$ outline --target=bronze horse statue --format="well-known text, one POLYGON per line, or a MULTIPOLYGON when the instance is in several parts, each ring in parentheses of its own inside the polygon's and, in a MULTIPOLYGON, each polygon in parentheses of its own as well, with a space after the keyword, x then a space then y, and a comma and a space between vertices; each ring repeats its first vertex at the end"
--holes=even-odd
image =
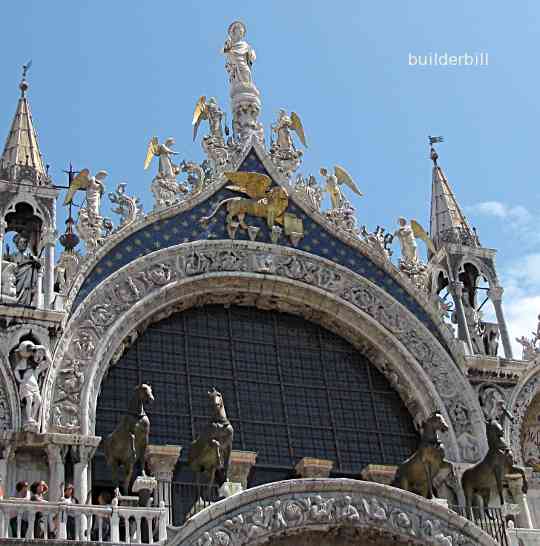
POLYGON ((524 469, 516 465, 513 454, 505 440, 503 426, 495 419, 486 422, 486 432, 488 444, 488 452, 481 462, 465 471, 462 477, 462 484, 466 500, 467 514, 472 508, 475 495, 479 495, 483 501, 484 509, 488 508, 492 490, 496 489, 502 507, 504 503, 503 490, 503 479, 510 474, 520 474, 523 480, 522 489, 523 494, 527 492, 528 486, 524 469))
POLYGON ((418 449, 414 454, 399 465, 395 478, 391 485, 417 494, 427 498, 434 498, 434 488, 433 483, 436 476, 441 470, 449 470, 452 476, 456 476, 452 463, 445 459, 444 446, 438 438, 438 433, 448 431, 449 427, 441 413, 435 412, 424 423, 422 429, 422 435, 418 449))
POLYGON ((135 389, 129 404, 127 413, 123 415, 116 429, 104 439, 103 444, 106 460, 111 469, 112 477, 118 495, 120 483, 120 469, 123 468, 124 476, 123 484, 124 494, 127 494, 135 465, 139 461, 142 467, 142 475, 145 476, 145 454, 149 439, 150 423, 143 404, 153 402, 154 398, 151 387, 146 384, 140 384, 135 389))
POLYGON ((196 473, 198 478, 198 473, 205 473, 209 476, 208 493, 216 482, 219 487, 227 480, 227 474, 232 447, 234 430, 226 415, 223 398, 220 392, 214 388, 208 394, 210 401, 213 415, 204 433, 192 442, 188 455, 188 463, 191 469, 196 473))

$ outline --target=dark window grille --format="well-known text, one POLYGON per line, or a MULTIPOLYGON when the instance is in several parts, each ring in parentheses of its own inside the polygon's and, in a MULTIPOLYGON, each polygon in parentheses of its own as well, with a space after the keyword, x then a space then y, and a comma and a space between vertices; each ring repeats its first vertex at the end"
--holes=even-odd
MULTIPOLYGON (((417 436, 411 418, 398 395, 379 371, 350 343, 321 327, 302 318, 282 313, 235 306, 228 308, 215 305, 188 310, 151 325, 110 371, 103 383, 97 409, 96 434, 104 436, 111 432, 126 408, 135 385, 142 381, 152 384, 156 402, 147 409, 151 422, 151 444, 181 444, 185 449, 174 479, 179 489, 185 487, 187 449, 196 434, 203 429, 210 416, 206 391, 214 386, 223 394, 228 415, 235 429, 234 449, 258 452, 257 466, 251 480, 253 484, 290 477, 292 468, 301 457, 308 456, 334 460, 336 475, 357 475, 366 464, 396 464, 412 453, 417 445, 417 436)), ((94 483, 106 484, 111 479, 102 455, 99 451, 94 464, 94 483)))

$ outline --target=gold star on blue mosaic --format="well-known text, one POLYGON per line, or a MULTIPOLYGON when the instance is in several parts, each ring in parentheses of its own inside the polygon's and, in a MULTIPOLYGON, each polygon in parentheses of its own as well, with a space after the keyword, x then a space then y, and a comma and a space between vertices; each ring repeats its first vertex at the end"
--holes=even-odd
POLYGON ((139 239, 135 239, 134 242, 134 244, 140 246, 142 243, 143 242, 139 239))

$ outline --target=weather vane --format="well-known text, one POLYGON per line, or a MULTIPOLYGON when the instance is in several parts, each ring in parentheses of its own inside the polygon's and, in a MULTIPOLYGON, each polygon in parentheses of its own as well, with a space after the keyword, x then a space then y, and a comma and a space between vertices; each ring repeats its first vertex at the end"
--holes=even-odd
POLYGON ((434 147, 434 144, 441 143, 445 140, 442 136, 429 136, 428 139, 429 139, 430 151, 430 158, 433 162, 435 167, 437 164, 438 155, 434 147))
POLYGON ((22 78, 25 79, 28 71, 31 68, 32 64, 32 60, 29 60, 27 63, 22 65, 23 71, 22 78))

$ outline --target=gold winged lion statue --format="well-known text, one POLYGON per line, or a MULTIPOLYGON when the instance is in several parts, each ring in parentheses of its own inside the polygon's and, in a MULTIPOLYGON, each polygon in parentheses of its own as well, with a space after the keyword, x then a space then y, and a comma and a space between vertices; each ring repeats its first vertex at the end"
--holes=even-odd
POLYGON ((226 205, 227 214, 226 222, 229 226, 236 221, 243 230, 249 227, 244 221, 247 214, 265 219, 269 228, 277 224, 284 224, 284 214, 288 206, 288 194, 285 188, 278 186, 270 188, 272 180, 269 176, 255 172, 225 172, 225 177, 234 184, 226 187, 230 190, 243 193, 249 196, 248 198, 238 196, 225 199, 218 204, 213 212, 209 216, 201 218, 200 222, 204 225, 209 223, 223 205, 226 205))

